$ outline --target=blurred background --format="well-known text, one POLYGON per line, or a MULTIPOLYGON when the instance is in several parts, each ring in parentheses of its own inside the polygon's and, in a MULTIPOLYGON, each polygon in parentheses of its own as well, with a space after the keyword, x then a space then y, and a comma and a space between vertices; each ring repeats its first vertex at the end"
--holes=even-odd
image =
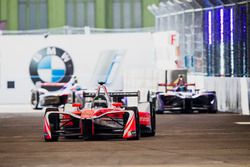
POLYGON ((0 30, 17 30, 22 33, 36 33, 32 30, 36 30, 37 33, 50 30, 59 33, 78 33, 83 32, 83 27, 90 27, 92 32, 97 32, 136 31, 168 31, 173 30, 179 32, 179 44, 180 42, 179 54, 182 58, 179 65, 188 68, 193 72, 204 73, 209 76, 234 76, 236 77, 249 76, 250 71, 248 54, 249 46, 249 16, 249 1, 243 0, 0 0, 0 30))
POLYGON ((250 69, 250 25, 250 0, 0 0, 0 75, 1 92, 7 96, 0 100, 0 103, 14 103, 12 99, 6 101, 8 93, 13 100, 14 93, 19 92, 27 98, 20 98, 15 103, 28 103, 29 90, 34 86, 29 75, 29 65, 32 58, 40 50, 48 47, 55 46, 63 49, 73 58, 74 73, 79 76, 80 83, 90 88, 92 84, 91 77, 98 72, 108 76, 113 68, 112 77, 109 86, 118 89, 141 89, 145 91, 149 89, 156 89, 157 82, 166 81, 165 70, 170 69, 188 69, 188 82, 196 82, 201 89, 215 90, 218 97, 218 107, 220 111, 230 111, 249 114, 249 97, 248 93, 250 69), (107 55, 108 64, 95 70, 99 65, 98 61, 102 60, 101 55, 107 55), (13 62, 20 54, 22 58, 17 65, 13 62))
POLYGON ((154 16, 150 14, 147 8, 150 4, 159 2, 159 0, 1 0, 0 3, 1 9, 0 18, 1 22, 6 24, 4 28, 7 30, 22 30, 43 29, 60 27, 65 26, 78 27, 82 27, 86 26, 98 28, 135 28, 150 27, 154 26, 154 16))

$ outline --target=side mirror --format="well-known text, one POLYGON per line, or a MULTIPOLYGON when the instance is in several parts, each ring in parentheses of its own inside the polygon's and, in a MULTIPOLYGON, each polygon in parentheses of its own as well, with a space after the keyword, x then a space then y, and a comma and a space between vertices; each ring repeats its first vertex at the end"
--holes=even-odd
POLYGON ((112 106, 117 107, 122 107, 124 105, 122 103, 118 102, 114 103, 112 103, 112 106))
POLYGON ((72 106, 74 107, 78 107, 78 108, 82 106, 82 104, 78 103, 73 103, 72 106))

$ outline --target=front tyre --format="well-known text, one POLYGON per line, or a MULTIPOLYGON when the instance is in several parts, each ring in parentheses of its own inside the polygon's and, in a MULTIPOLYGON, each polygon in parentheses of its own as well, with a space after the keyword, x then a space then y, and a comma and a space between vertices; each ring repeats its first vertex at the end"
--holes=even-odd
MULTIPOLYGON (((54 113, 50 113, 48 118, 49 122, 50 130, 51 134, 51 138, 49 139, 45 137, 47 136, 44 136, 44 140, 47 142, 53 142, 58 141, 59 135, 60 134, 56 132, 60 129, 60 123, 59 114, 54 113)), ((47 108, 45 112, 45 117, 46 115, 46 113, 49 112, 58 111, 58 109, 56 108, 47 108)))
POLYGON ((210 107, 208 109, 208 113, 213 113, 214 114, 218 112, 217 105, 217 100, 216 96, 211 96, 212 99, 213 97, 213 103, 210 102, 210 107))
POLYGON ((135 115, 136 125, 136 135, 132 138, 127 139, 129 140, 139 140, 141 135, 140 129, 139 116, 139 112, 137 107, 126 107, 125 110, 132 110, 133 111, 135 115))

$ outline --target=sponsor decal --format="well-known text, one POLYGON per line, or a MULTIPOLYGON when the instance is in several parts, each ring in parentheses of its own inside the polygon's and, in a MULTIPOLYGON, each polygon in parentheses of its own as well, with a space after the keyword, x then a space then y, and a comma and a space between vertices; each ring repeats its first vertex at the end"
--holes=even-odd
POLYGON ((140 122, 145 122, 143 123, 147 122, 146 123, 150 122, 150 118, 145 116, 144 117, 140 117, 140 122))
MULTIPOLYGON (((73 63, 71 58, 68 52, 60 48, 52 46, 50 46, 42 49, 35 53, 32 58, 29 69, 31 79, 34 84, 38 82, 43 83, 67 83, 70 79, 73 74, 74 70, 73 63)), ((54 86, 53 90, 58 89, 62 88, 60 87, 56 87, 54 86)))
POLYGON ((131 131, 131 135, 135 136, 136 135, 136 131, 131 131))

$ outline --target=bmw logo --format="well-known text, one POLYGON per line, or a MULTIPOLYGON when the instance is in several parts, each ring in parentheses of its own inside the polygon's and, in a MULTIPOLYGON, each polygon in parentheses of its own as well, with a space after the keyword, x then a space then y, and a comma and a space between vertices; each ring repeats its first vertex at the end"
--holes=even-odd
POLYGON ((73 74, 73 69, 74 71, 72 60, 70 56, 67 52, 60 48, 56 47, 48 47, 40 50, 36 53, 33 56, 31 61, 29 70, 31 79, 34 84, 37 82, 63 83, 68 82, 73 74))

